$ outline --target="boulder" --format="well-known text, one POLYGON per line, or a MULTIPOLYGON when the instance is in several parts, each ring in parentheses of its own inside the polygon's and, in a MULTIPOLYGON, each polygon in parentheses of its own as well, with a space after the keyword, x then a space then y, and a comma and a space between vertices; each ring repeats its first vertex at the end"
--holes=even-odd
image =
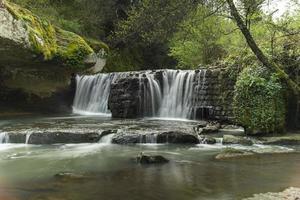
POLYGON ((157 143, 165 143, 182 144, 198 144, 199 142, 199 140, 195 135, 178 131, 170 131, 168 132, 164 132, 157 135, 157 143))
POLYGON ((158 155, 144 155, 142 152, 138 157, 137 155, 136 161, 137 159, 137 163, 144 164, 162 164, 167 163, 170 161, 162 156, 158 155))
POLYGON ((40 18, 28 10, 17 5, 9 1, 1 1, 0 12, 0 88, 0 110, 14 110, 32 112, 71 112, 71 107, 74 95, 74 91, 70 79, 74 73, 87 69, 96 63, 86 58, 97 54, 85 40, 77 34, 63 30, 40 18))
POLYGON ((241 136, 225 135, 224 134, 222 143, 225 144, 234 144, 249 145, 253 145, 253 141, 252 140, 241 136))

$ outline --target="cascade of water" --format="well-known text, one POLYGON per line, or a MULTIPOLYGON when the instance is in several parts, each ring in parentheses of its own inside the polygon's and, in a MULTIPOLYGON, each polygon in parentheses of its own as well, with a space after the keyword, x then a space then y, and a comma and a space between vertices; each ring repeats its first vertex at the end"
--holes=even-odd
POLYGON ((144 135, 140 135, 140 143, 152 144, 156 144, 157 142, 157 134, 142 134, 144 135))
POLYGON ((9 135, 7 133, 3 132, 1 132, 0 135, 0 144, 7 143, 9 143, 9 135))
POLYGON ((27 133, 26 135, 25 144, 28 144, 30 139, 31 133, 27 133))
POLYGON ((191 118, 193 111, 193 95, 194 87, 193 83, 195 79, 195 71, 182 71, 168 70, 163 73, 163 98, 160 109, 159 113, 159 117, 176 118, 191 118))
POLYGON ((104 136, 100 139, 99 143, 107 144, 111 144, 112 142, 112 138, 113 138, 115 134, 109 134, 104 136))
POLYGON ((76 92, 73 104, 73 113, 83 114, 87 113, 109 114, 108 106, 108 101, 111 85, 111 83, 115 82, 117 78, 122 78, 128 75, 128 73, 113 73, 109 74, 100 74, 88 76, 76 76, 76 92))
POLYGON ((162 97, 161 88, 158 80, 156 80, 153 74, 149 73, 145 73, 144 75, 140 76, 140 83, 144 83, 142 84, 140 84, 140 86, 143 92, 143 100, 142 98, 143 106, 143 110, 144 116, 156 116, 158 110, 162 100, 162 97))
MULTIPOLYGON (((168 118, 176 118, 191 119, 196 117, 196 110, 195 104, 197 101, 197 96, 195 92, 203 89, 206 77, 206 71, 205 70, 197 72, 190 70, 163 70, 158 72, 146 71, 142 73, 139 73, 139 83, 140 87, 138 93, 139 93, 140 103, 139 107, 142 116, 168 118)), ((130 73, 126 72, 122 73, 102 74, 88 76, 76 76, 77 86, 73 107, 73 111, 80 114, 85 113, 96 113, 109 114, 108 106, 108 100, 110 92, 111 84, 121 78, 127 77, 130 73)))

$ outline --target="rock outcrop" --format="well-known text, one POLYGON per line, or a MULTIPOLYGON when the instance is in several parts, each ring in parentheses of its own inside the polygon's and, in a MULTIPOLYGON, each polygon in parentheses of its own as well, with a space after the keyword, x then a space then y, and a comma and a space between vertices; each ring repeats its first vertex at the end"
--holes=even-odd
POLYGON ((199 139, 194 135, 182 132, 176 131, 171 131, 169 132, 164 132, 160 134, 157 135, 157 143, 163 143, 180 144, 197 144, 199 143, 199 139))
POLYGON ((34 109, 41 111, 45 110, 51 112, 69 109, 72 102, 74 93, 71 82, 72 74, 78 71, 87 69, 95 64, 97 60, 91 61, 86 59, 92 56, 95 52, 85 40, 77 34, 63 30, 53 25, 46 20, 40 18, 28 10, 10 2, 1 0, 0 13, 0 86, 0 110, 9 109, 9 108, 30 111, 36 111, 34 109))
POLYGON ((23 143, 23 144, 27 142, 27 144, 54 144, 61 143, 65 144, 72 143, 95 143, 99 141, 101 137, 101 135, 96 132, 86 133, 81 133, 61 132, 35 132, 37 133, 27 134, 13 133, 9 133, 9 142, 12 143, 23 143))

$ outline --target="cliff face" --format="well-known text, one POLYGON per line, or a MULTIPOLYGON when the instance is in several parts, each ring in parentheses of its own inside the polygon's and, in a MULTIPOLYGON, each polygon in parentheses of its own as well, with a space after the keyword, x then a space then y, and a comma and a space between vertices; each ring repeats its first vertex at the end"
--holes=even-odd
POLYGON ((72 97, 68 96, 72 94, 69 89, 70 85, 71 74, 90 68, 96 63, 97 57, 94 51, 83 38, 71 32, 66 31, 54 26, 46 20, 43 20, 36 16, 28 10, 7 1, 0 0, 0 102, 0 111, 8 107, 30 110, 34 109, 39 110, 61 110, 61 107, 67 108, 72 102, 72 97))

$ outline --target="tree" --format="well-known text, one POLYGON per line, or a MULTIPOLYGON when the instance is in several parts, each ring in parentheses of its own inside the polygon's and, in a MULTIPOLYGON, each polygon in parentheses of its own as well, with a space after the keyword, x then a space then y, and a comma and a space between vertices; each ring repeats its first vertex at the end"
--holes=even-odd
POLYGON ((258 46, 252 36, 250 32, 242 19, 237 9, 233 0, 226 0, 227 3, 230 9, 231 14, 234 18, 237 24, 237 25, 244 36, 250 48, 257 58, 263 65, 271 70, 276 72, 279 76, 279 77, 283 79, 293 91, 295 94, 299 94, 300 90, 300 86, 288 77, 290 76, 275 63, 270 60, 262 51, 258 46))

